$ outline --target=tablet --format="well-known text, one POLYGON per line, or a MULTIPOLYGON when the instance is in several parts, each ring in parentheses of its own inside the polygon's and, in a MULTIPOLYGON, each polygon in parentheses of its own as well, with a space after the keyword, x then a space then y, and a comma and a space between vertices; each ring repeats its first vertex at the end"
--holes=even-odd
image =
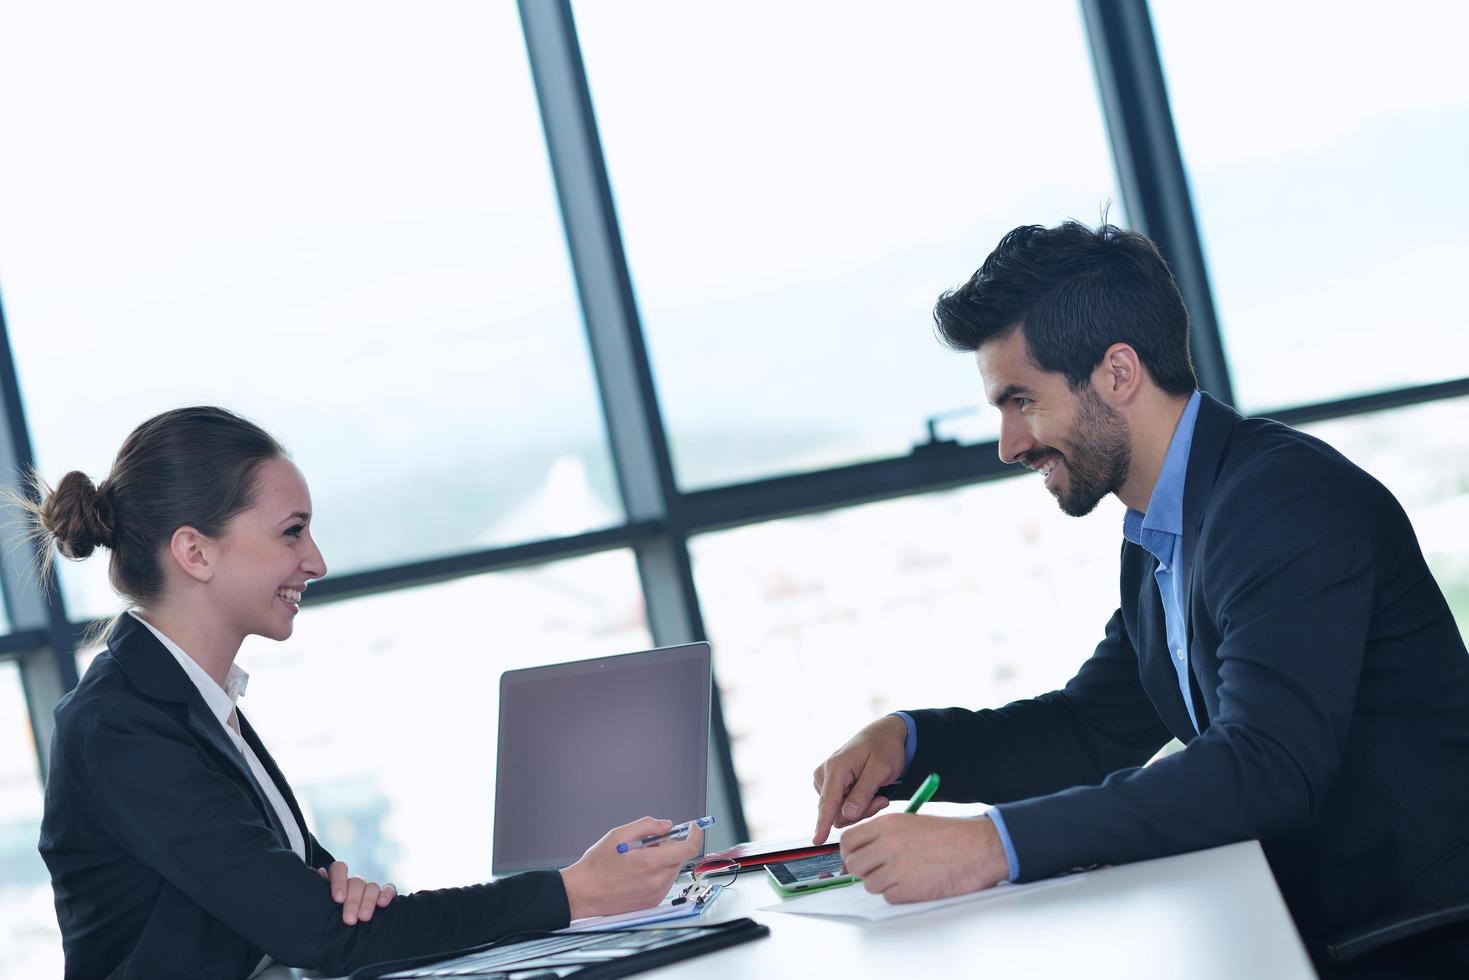
POLYGON ((775 861, 764 865, 773 885, 782 892, 790 894, 855 882, 858 878, 846 870, 839 850, 828 853, 784 861, 775 861))

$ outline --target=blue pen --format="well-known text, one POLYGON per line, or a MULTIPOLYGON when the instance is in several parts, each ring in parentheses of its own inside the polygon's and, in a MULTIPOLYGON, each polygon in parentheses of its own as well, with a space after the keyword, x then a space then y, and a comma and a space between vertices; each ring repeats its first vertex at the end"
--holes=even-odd
POLYGON ((617 853, 626 853, 631 850, 640 849, 667 841, 680 841, 686 839, 692 827, 703 829, 716 823, 714 816, 706 816, 677 825, 667 832, 662 834, 645 837, 632 842, 621 843, 617 845, 617 853))

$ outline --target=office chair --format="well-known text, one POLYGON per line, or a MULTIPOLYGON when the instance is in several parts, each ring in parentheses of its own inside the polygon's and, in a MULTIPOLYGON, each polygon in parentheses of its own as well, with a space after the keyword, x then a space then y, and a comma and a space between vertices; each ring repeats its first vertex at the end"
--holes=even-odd
POLYGON ((1337 937, 1325 945, 1332 962, 1323 975, 1344 977, 1393 975, 1416 976, 1469 976, 1469 901, 1459 901, 1379 920, 1337 937), (1464 973, 1438 973, 1445 968, 1459 969, 1464 973), (1398 969, 1413 971, 1398 975, 1398 969), (1395 971, 1385 975, 1382 970, 1395 971))

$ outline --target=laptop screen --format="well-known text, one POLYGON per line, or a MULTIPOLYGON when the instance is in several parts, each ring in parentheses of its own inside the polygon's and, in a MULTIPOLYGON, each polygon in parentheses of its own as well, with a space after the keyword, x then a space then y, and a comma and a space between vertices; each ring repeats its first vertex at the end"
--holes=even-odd
POLYGON ((706 815, 711 693, 710 647, 704 642, 643 652, 505 672, 501 677, 495 799, 493 870, 495 874, 567 866, 612 827, 648 815, 682 821, 706 815))

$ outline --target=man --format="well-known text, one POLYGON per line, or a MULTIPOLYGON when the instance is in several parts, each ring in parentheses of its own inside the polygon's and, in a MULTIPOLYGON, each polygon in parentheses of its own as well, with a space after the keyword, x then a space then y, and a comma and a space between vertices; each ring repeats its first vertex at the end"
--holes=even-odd
POLYGON ((1283 893, 1315 957, 1325 941, 1385 916, 1469 899, 1469 654, 1401 507, 1380 484, 1323 443, 1275 422, 1243 418, 1199 390, 1188 355, 1188 315, 1167 266, 1147 239, 1113 226, 1012 230, 966 285, 941 297, 934 313, 941 339, 956 350, 975 351, 986 397, 1001 413, 1000 457, 1038 471, 1065 514, 1084 516, 1109 492, 1125 503, 1120 604, 1095 651, 1064 689, 992 710, 945 709, 902 712, 873 722, 816 769, 818 842, 909 794, 930 771, 942 774, 941 799, 996 803, 987 820, 889 814, 846 832, 841 844, 848 868, 893 902, 937 898, 1087 866, 1143 860, 1253 838, 1261 840, 1283 893), (1171 737, 1186 748, 1148 763, 1171 737))

